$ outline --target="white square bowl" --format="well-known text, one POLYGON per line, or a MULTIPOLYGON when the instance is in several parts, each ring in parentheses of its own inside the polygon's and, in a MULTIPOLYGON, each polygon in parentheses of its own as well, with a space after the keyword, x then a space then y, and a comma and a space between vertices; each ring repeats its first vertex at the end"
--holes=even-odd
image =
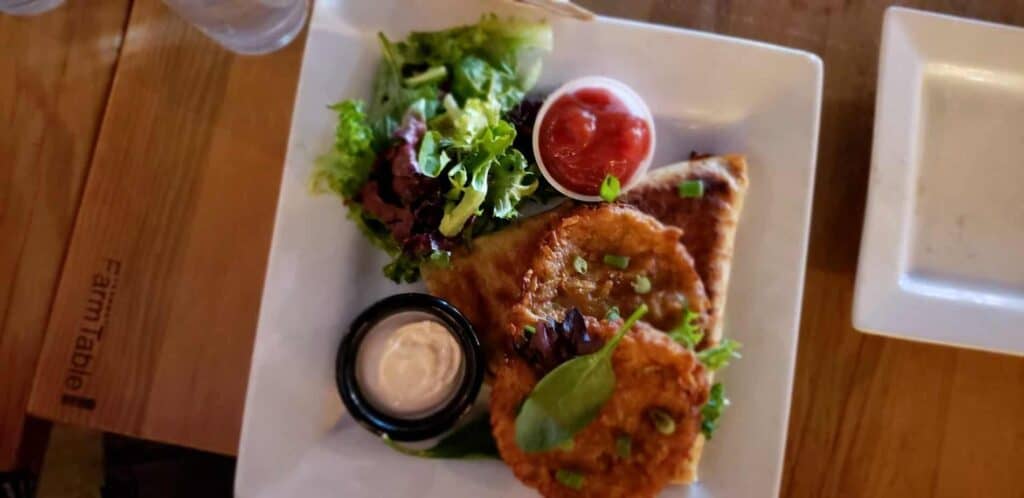
MULTIPOLYGON (((251 369, 235 488, 241 497, 447 498, 530 497, 537 493, 519 483, 501 462, 420 460, 395 453, 347 417, 334 387, 334 357, 341 338, 355 314, 381 297, 410 288, 392 285, 379 273, 385 258, 360 237, 336 197, 310 195, 307 184, 316 157, 330 148, 335 122, 326 105, 345 98, 369 97, 373 70, 380 57, 374 34, 379 30, 398 40, 412 30, 433 30, 476 21, 484 11, 535 17, 538 13, 493 0, 322 0, 315 6, 303 61, 251 369)), ((822 82, 822 61, 809 53, 691 31, 602 18, 590 23, 552 19, 556 48, 546 59, 538 91, 549 91, 572 77, 601 73, 627 82, 644 97, 657 118, 655 165, 684 160, 692 150, 711 153, 744 152, 749 159, 751 184, 738 234, 725 322, 726 334, 744 343, 743 357, 722 374, 733 404, 706 450, 698 486, 668 488, 663 496, 777 497, 783 460, 796 347, 812 193, 822 82)))
POLYGON ((1024 29, 893 7, 886 12, 882 40, 870 185, 855 293, 854 325, 858 330, 902 338, 1024 355, 1024 29))

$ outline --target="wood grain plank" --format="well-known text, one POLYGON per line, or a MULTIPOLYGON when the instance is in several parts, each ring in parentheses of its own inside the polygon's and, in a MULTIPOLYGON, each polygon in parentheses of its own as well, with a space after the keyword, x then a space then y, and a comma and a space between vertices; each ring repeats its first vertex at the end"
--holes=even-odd
POLYGON ((234 453, 237 445, 249 358, 302 46, 302 42, 269 56, 254 58, 232 56, 170 13, 158 0, 141 0, 133 8, 120 65, 57 298, 30 405, 32 413, 57 420, 225 453, 234 453))
POLYGON ((59 9, 39 16, 22 18, 0 15, 0 115, 0 243, 0 471, 12 469, 17 463, 30 388, 60 272, 116 64, 130 4, 129 0, 109 0, 97 5, 84 0, 71 0, 59 9))
MULTIPOLYGON (((141 0, 132 18, 123 62, 101 139, 50 330, 31 407, 38 413, 92 426, 224 452, 233 452, 273 209, 300 52, 298 44, 267 58, 247 59, 228 56, 168 14, 155 0, 141 0), (87 392, 98 400, 93 412, 61 406, 59 398, 96 271, 110 273, 105 258, 118 260, 118 288, 97 354, 95 377, 104 387, 87 392)), ((1023 498, 1024 474, 1018 470, 1024 454, 1024 360, 861 335, 850 327, 850 310, 869 166, 879 37, 886 1, 644 0, 591 0, 579 2, 598 12, 745 37, 814 51, 825 60, 825 93, 808 270, 782 495, 796 497, 978 496, 1023 498)), ((1024 5, 1018 0, 920 0, 906 5, 1018 25, 1024 24, 1024 5)))

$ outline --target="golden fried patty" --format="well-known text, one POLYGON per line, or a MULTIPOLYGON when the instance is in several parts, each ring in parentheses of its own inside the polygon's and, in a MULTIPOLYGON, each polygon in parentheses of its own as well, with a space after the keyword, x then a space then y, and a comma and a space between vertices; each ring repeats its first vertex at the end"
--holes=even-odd
MULTIPOLYGON (((612 361, 617 380, 615 391, 593 422, 575 436, 571 448, 528 454, 520 450, 515 440, 515 419, 521 404, 539 380, 537 373, 518 356, 510 354, 494 379, 491 399, 491 416, 492 428, 502 457, 520 481, 537 489, 546 497, 641 498, 654 496, 667 484, 694 442, 700 427, 700 407, 706 402, 709 388, 704 370, 693 354, 672 341, 662 333, 640 322, 625 336, 613 354, 612 361), (668 435, 659 431, 651 419, 654 409, 667 414, 675 424, 675 430, 668 435), (559 481, 556 476, 559 470, 575 472, 584 479, 578 491, 559 481), (619 453, 617 439, 629 440, 629 455, 624 457, 619 453)), ((605 340, 613 335, 621 320, 609 322, 588 318, 588 333, 605 340)))
POLYGON ((576 307, 585 315, 603 317, 612 306, 617 307, 623 317, 643 304, 651 311, 642 319, 660 330, 670 330, 680 324, 686 307, 704 317, 708 303, 702 282, 685 247, 678 242, 682 233, 680 229, 666 226, 650 216, 624 205, 601 204, 597 206, 577 206, 552 225, 541 240, 523 284, 524 307, 541 317, 562 316, 567 308, 576 307))

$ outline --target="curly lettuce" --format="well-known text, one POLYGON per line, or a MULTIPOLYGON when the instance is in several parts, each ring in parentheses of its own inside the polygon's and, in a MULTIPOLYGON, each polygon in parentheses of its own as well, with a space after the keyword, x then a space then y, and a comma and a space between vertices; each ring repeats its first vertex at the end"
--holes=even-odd
POLYGON ((351 218, 374 245, 388 252, 393 259, 383 272, 398 283, 417 280, 419 263, 444 261, 451 249, 482 233, 493 231, 519 216, 518 206, 526 199, 539 198, 545 190, 534 170, 532 151, 516 149, 529 141, 516 142, 517 128, 524 125, 519 107, 540 71, 540 55, 552 48, 552 34, 549 25, 487 15, 476 24, 433 32, 416 32, 399 42, 378 34, 381 56, 368 105, 351 99, 331 106, 338 119, 334 146, 319 160, 312 179, 313 191, 334 193, 344 199, 351 218))

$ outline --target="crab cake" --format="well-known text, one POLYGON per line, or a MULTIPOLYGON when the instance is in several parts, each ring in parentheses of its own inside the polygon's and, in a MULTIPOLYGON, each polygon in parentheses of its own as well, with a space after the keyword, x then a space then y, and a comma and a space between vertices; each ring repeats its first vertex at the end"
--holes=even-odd
POLYGON ((682 321, 686 308, 699 314, 701 322, 706 316, 708 302, 703 284, 685 247, 678 242, 683 233, 680 229, 666 226, 654 218, 629 206, 604 204, 596 206, 577 206, 552 225, 541 240, 532 263, 526 273, 523 284, 523 306, 540 316, 562 316, 567 309, 577 307, 584 315, 602 317, 615 306, 623 317, 645 303, 650 310, 643 320, 661 330, 671 330, 682 321))
MULTIPOLYGON (((612 355, 612 362, 617 380, 614 392, 593 421, 575 436, 572 445, 563 449, 526 454, 516 444, 515 420, 520 406, 543 374, 516 352, 509 354, 494 380, 490 403, 492 429, 502 458, 522 482, 537 489, 546 497, 636 498, 653 497, 670 481, 680 462, 685 459, 700 430, 700 408, 707 400, 709 388, 705 371, 693 354, 671 340, 664 334, 640 322, 624 337, 612 355), (559 473, 571 473, 577 480, 575 489, 558 478, 559 473)), ((600 321, 591 317, 586 319, 588 334, 605 342, 613 336, 622 320, 600 321)))

